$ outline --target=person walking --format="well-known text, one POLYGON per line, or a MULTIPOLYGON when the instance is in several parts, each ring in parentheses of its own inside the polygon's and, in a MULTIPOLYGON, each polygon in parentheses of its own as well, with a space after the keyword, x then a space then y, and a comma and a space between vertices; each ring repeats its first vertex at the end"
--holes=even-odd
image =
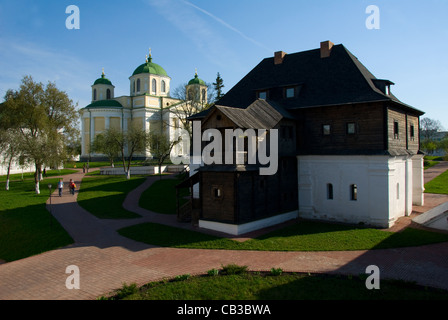
POLYGON ((73 196, 75 193, 76 185, 72 179, 70 179, 69 186, 70 192, 73 196))
POLYGON ((59 193, 59 197, 62 197, 63 185, 63 179, 61 179, 63 178, 59 179, 58 185, 59 193))

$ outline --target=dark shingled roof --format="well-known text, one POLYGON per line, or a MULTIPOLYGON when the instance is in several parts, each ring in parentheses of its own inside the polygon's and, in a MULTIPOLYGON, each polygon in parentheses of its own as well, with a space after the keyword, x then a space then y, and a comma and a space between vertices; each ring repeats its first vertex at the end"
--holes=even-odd
MULTIPOLYGON (((381 91, 374 83, 375 76, 351 53, 341 44, 334 45, 328 58, 321 58, 319 49, 310 50, 291 54, 286 54, 281 64, 274 64, 274 58, 270 57, 263 60, 239 82, 222 98, 216 104, 239 108, 247 108, 256 98, 257 90, 269 89, 268 99, 275 101, 286 109, 294 109, 308 107, 369 102, 376 101, 392 101, 419 113, 423 113, 401 102, 393 94, 388 95, 381 91), (283 98, 283 89, 288 86, 296 86, 299 90, 299 94, 294 98, 283 98)), ((387 80, 382 80, 389 84, 394 84, 387 80)), ((205 112, 197 116, 204 116, 205 112)))
MULTIPOLYGON (((272 102, 268 102, 262 99, 258 99, 245 109, 239 108, 234 108, 225 106, 217 105, 211 108, 219 110, 240 128, 249 129, 270 129, 275 127, 282 118, 295 119, 292 115, 281 107, 272 102)), ((212 111, 208 114, 211 115, 212 111)))

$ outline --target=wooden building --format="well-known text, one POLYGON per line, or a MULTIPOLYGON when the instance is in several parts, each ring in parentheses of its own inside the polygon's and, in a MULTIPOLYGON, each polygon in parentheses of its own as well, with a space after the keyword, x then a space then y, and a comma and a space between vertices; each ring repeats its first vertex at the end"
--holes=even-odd
POLYGON ((392 81, 378 79, 350 52, 342 44, 334 45, 329 41, 324 41, 320 48, 292 54, 277 51, 273 57, 264 59, 238 83, 213 107, 190 118, 191 121, 200 121, 202 130, 213 129, 278 129, 278 169, 274 175, 264 176, 259 174, 259 164, 232 165, 208 163, 195 170, 200 207, 199 225, 203 227, 238 234, 280 222, 293 216, 314 219, 366 224, 381 227, 390 227, 399 217, 411 214, 413 205, 423 205, 423 155, 419 148, 419 117, 425 113, 400 101, 391 91, 392 81))

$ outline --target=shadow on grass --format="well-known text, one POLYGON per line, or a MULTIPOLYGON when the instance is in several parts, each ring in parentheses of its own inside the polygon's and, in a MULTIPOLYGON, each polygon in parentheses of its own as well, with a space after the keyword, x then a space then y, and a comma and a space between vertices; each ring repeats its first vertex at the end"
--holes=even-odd
MULTIPOLYGON (((175 186, 179 184, 182 180, 174 178, 168 177, 170 178, 161 179, 156 181, 147 189, 143 192, 139 200, 139 206, 147 210, 154 212, 166 214, 177 214, 177 202, 176 191, 175 186)), ((189 191, 187 187, 183 189, 179 189, 179 195, 180 205, 184 204, 187 200, 183 197, 189 196, 189 191)))
POLYGON ((29 206, 0 211, 0 258, 8 262, 17 260, 72 244, 73 240, 56 219, 47 210, 45 204, 38 204, 29 206))
POLYGON ((435 300, 448 300, 448 291, 433 289, 429 290, 415 284, 407 282, 394 280, 382 280, 379 290, 368 290, 365 283, 367 276, 327 275, 299 275, 296 280, 290 281, 284 284, 261 290, 258 294, 258 299, 265 300, 435 300))
POLYGON ((92 178, 84 178, 82 182, 78 197, 78 204, 86 210, 95 216, 102 219, 129 219, 141 217, 139 214, 123 209, 123 203, 128 193, 144 182, 145 178, 134 178, 127 180, 123 177, 94 177, 92 178))

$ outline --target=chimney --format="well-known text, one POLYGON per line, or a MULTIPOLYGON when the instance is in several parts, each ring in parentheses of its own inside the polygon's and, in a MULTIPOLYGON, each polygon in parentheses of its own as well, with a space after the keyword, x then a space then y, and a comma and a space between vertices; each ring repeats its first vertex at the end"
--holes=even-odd
POLYGON ((330 41, 325 41, 320 43, 320 48, 321 58, 325 58, 330 57, 331 52, 332 48, 335 45, 330 41))
POLYGON ((275 52, 274 59, 274 63, 275 65, 282 64, 285 56, 286 56, 286 53, 282 51, 277 51, 279 52, 275 52))

